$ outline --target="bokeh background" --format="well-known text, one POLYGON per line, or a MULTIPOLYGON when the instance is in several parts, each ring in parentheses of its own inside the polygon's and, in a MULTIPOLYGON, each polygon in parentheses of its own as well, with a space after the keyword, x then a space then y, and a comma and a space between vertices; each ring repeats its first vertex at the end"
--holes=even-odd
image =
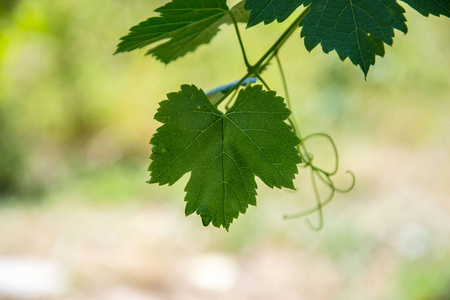
MULTIPOLYGON (((118 38, 126 34, 129 28, 150 16, 165 1, 73 0, 0 0, 0 299, 151 299, 315 299, 405 299, 447 300, 450 296, 450 20, 443 17, 425 18, 407 7, 409 34, 397 32, 393 48, 387 46, 385 59, 380 57, 365 82, 362 72, 348 61, 341 63, 335 53, 325 54, 318 48, 308 54, 299 38, 293 36, 281 53, 294 105, 293 110, 303 134, 328 132, 339 147, 341 170, 335 181, 344 187, 350 182, 345 170, 352 170, 358 179, 354 190, 347 194, 339 194, 324 211, 325 225, 320 233, 310 230, 302 219, 283 221, 282 215, 301 211, 315 205, 308 172, 302 168, 296 180, 297 192, 272 190, 259 183, 258 207, 252 207, 231 226, 230 231, 202 226, 198 216, 184 217, 184 188, 188 175, 172 187, 148 185, 149 139, 159 125, 152 117, 167 92, 178 91, 180 84, 194 84, 206 90, 239 78, 245 70, 233 28, 224 26, 212 43, 166 66, 149 57, 144 57, 145 50, 113 56, 118 38)), ((288 23, 256 27, 242 32, 251 61, 255 62, 281 33, 288 23)), ((332 163, 329 145, 317 140, 309 145, 316 158, 326 165, 332 163)), ((264 76, 274 90, 283 91, 276 67, 272 65, 264 76)), ((317 222, 317 216, 311 215, 311 222, 317 222)))

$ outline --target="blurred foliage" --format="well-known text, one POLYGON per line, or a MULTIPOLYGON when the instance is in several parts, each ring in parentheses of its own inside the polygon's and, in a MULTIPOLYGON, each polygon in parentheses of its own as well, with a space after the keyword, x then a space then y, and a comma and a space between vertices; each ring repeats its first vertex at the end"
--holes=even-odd
POLYGON ((4 16, 3 17, 7 14, 12 12, 16 5, 18 1, 19 0, 0 0, 0 16, 4 16))
POLYGON ((20 189, 20 182, 23 177, 24 163, 22 149, 17 140, 12 129, 8 123, 8 110, 0 105, 0 183, 0 198, 2 194, 13 192, 20 189))
MULTIPOLYGON (((0 197, 4 194, 19 190, 24 166, 23 154, 16 138, 14 128, 11 127, 9 113, 11 109, 2 101, 2 90, 0 87, 0 197)), ((0 2, 0 68, 1 66, 2 50, 5 46, 5 41, 3 31, 4 28, 9 19, 8 15, 10 15, 18 1, 2 0, 0 2)))
POLYGON ((447 261, 434 259, 430 262, 428 259, 409 262, 399 268, 398 280, 400 288, 402 292, 401 299, 433 300, 439 300, 450 299, 450 271, 447 265, 447 261))
MULTIPOLYGON (((96 213, 101 214, 109 204, 114 216, 104 227, 119 226, 121 237, 130 235, 119 225, 127 212, 130 223, 147 205, 164 206, 158 220, 143 217, 145 226, 136 225, 142 233, 151 230, 174 233, 164 243, 164 253, 175 253, 196 247, 229 252, 244 261, 267 244, 304 255, 307 263, 313 256, 342 279, 341 299, 363 299, 350 291, 360 291, 365 284, 386 292, 384 296, 364 299, 448 299, 449 266, 448 217, 449 174, 448 161, 450 150, 450 54, 449 19, 435 17, 425 18, 407 9, 409 32, 406 36, 397 32, 393 48, 387 47, 385 59, 379 57, 366 82, 358 69, 347 62, 341 63, 335 53, 323 54, 319 48, 308 54, 301 40, 293 36, 280 53, 290 87, 296 116, 304 135, 321 131, 331 133, 341 151, 342 168, 355 170, 358 184, 353 192, 339 199, 347 199, 327 208, 324 229, 320 234, 302 230, 303 222, 281 222, 281 214, 308 207, 309 176, 301 172, 296 183, 299 191, 296 195, 261 188, 257 208, 251 208, 246 218, 238 219, 229 235, 202 228, 197 218, 183 218, 183 181, 171 188, 146 185, 150 137, 159 124, 152 119, 159 102, 166 98, 166 93, 178 91, 181 84, 195 84, 206 91, 240 77, 245 69, 232 26, 224 27, 212 43, 165 67, 141 52, 112 56, 118 40, 133 25, 153 15, 152 10, 166 1, 130 0, 64 0, 24 0, 20 1, 2 0, 0 18, 0 199, 12 199, 18 203, 33 199, 43 190, 44 204, 61 204, 60 219, 64 220, 75 212, 69 231, 80 226, 85 219, 84 210, 67 204, 101 208, 96 213), (428 231, 425 237, 408 231, 415 222, 428 231), (169 243, 178 243, 184 236, 187 247, 167 249, 169 243), (181 217, 181 226, 172 224, 171 216, 181 217), (419 249, 412 257, 408 256, 411 249, 419 249), (436 257, 435 249, 441 249, 441 255, 436 257), (154 225, 159 220, 162 226, 154 225)), ((14 222, 23 234, 41 241, 47 233, 35 234, 35 215, 49 215, 40 224, 56 230, 54 215, 54 211, 45 206, 35 213, 27 208, 11 212, 1 205, 3 235, 0 240, 7 245, 17 243, 17 249, 31 246, 7 231, 14 222)), ((256 60, 284 29, 284 24, 272 24, 241 31, 252 63, 256 60)), ((275 67, 270 65, 265 78, 273 89, 283 91, 275 67)), ((313 151, 327 163, 327 150, 318 145, 313 151)), ((315 283, 322 284, 322 273, 318 272, 315 283)), ((145 247, 142 258, 147 262, 149 250, 145 247)), ((315 262, 305 274, 316 268, 315 262)), ((144 243, 140 239, 131 247, 144 243)), ((117 257, 133 258, 134 254, 117 257)), ((86 224, 86 233, 93 229, 86 224)), ((92 224, 99 218, 94 214, 92 224)))

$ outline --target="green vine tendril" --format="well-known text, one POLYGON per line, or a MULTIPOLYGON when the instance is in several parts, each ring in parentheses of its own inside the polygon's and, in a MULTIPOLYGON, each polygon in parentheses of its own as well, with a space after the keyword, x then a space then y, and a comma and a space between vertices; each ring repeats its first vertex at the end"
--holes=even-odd
MULTIPOLYGON (((315 195, 317 205, 314 208, 294 214, 284 216, 285 220, 296 218, 303 217, 317 211, 319 219, 319 224, 314 227, 308 217, 306 220, 307 224, 314 230, 319 230, 323 228, 323 213, 322 208, 331 201, 334 196, 335 192, 346 193, 353 189, 355 182, 354 172, 348 171, 347 172, 351 177, 351 183, 349 187, 345 189, 341 189, 336 187, 331 177, 337 173, 339 168, 339 157, 337 148, 333 139, 327 133, 314 133, 302 138, 293 114, 290 115, 289 121, 301 142, 298 146, 298 150, 303 161, 303 168, 311 168, 311 180, 315 195), (331 144, 334 155, 334 167, 332 171, 327 171, 319 167, 313 163, 314 157, 308 150, 306 144, 306 143, 310 138, 323 137, 331 144), (316 178, 318 178, 330 189, 330 193, 326 199, 323 202, 317 184, 316 178)), ((288 90, 287 83, 278 52, 275 52, 274 56, 275 56, 280 75, 283 85, 286 100, 288 108, 292 111, 292 106, 288 90)))

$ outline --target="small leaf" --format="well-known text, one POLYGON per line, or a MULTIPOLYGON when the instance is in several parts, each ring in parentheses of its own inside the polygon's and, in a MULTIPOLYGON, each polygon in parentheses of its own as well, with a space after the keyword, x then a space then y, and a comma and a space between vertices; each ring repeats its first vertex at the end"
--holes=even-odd
MULTIPOLYGON (((131 28, 127 36, 122 37, 115 53, 126 52, 141 48, 160 41, 169 40, 151 49, 147 52, 166 64, 196 49, 199 45, 209 43, 219 30, 220 25, 233 23, 225 0, 174 0, 155 10, 162 15, 159 17, 152 17, 131 28)), ((236 4, 231 11, 238 22, 246 22, 248 18, 248 14, 243 7, 243 2, 236 4)))
POLYGON ((432 14, 437 16, 444 15, 448 17, 450 17, 450 1, 448 0, 401 0, 411 6, 414 9, 420 13, 425 16, 429 16, 429 14, 432 14))
POLYGON ((305 38, 305 46, 309 52, 320 43, 324 52, 327 53, 334 50, 338 53, 339 57, 343 60, 349 57, 353 64, 360 66, 366 76, 371 65, 375 65, 375 55, 384 56, 385 51, 383 42, 384 43, 392 46, 394 34, 394 28, 407 33, 406 19, 403 15, 405 11, 395 0, 341 0, 337 1, 319 0, 312 0, 311 9, 301 23, 302 29, 301 36, 305 38))
POLYGON ((269 187, 286 187, 294 190, 293 180, 297 171, 297 164, 301 162, 296 146, 300 142, 285 120, 291 115, 281 97, 275 96, 275 92, 263 91, 261 85, 249 86, 240 92, 234 105, 224 114, 211 104, 203 91, 194 86, 183 85, 180 92, 167 94, 168 100, 161 102, 155 119, 164 124, 157 131, 150 142, 154 147, 150 157, 152 161, 149 168, 151 173, 149 183, 173 184, 185 174, 191 171, 191 176, 186 186, 186 216, 196 212, 200 215, 205 226, 211 223, 217 227, 223 226, 227 230, 234 219, 241 213, 245 213, 249 205, 256 205, 256 189, 255 174, 269 187))

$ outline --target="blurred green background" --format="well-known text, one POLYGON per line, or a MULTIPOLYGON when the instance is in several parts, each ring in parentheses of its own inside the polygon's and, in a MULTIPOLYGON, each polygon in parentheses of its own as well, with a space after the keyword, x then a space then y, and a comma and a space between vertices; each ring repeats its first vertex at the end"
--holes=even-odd
MULTIPOLYGON (((282 221, 283 214, 297 212, 314 205, 309 175, 303 168, 296 180, 297 192, 272 190, 259 183, 258 207, 252 207, 231 226, 230 232, 202 226, 198 216, 184 217, 183 188, 188 176, 171 188, 146 184, 150 137, 159 125, 152 117, 167 92, 178 91, 180 84, 194 84, 206 90, 239 78, 245 70, 233 28, 224 26, 212 43, 166 66, 144 55, 145 50, 113 56, 118 39, 132 26, 152 15, 166 1, 0 0, 0 299, 323 299, 415 299, 438 300, 450 299, 450 54, 450 20, 446 18, 425 18, 407 7, 409 34, 397 32, 393 48, 386 47, 386 58, 379 58, 365 82, 362 72, 348 61, 341 63, 334 52, 326 55, 318 48, 308 54, 299 38, 293 36, 281 53, 294 105, 293 109, 303 134, 326 131, 333 137, 340 151, 341 172, 336 182, 344 186, 350 181, 345 172, 348 168, 356 174, 358 184, 350 194, 340 195, 325 210, 325 228, 319 233, 311 231, 302 220, 282 221)), ((251 61, 255 62, 281 33, 288 23, 257 26, 242 33, 251 61)), ((317 141, 310 145, 317 158, 329 165, 331 154, 326 145, 317 141)), ((283 93, 277 69, 273 64, 265 75, 270 87, 283 93)))

